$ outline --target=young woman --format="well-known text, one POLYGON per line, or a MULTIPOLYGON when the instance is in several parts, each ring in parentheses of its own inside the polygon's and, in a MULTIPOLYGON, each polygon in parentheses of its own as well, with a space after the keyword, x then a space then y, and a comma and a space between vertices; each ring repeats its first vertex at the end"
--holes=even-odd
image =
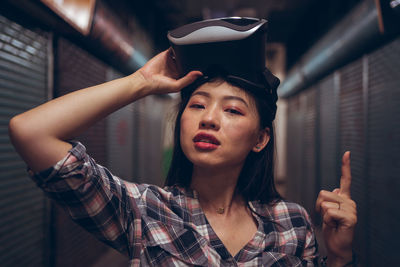
MULTIPOLYGON (((35 181, 49 196, 67 209, 75 221, 103 241, 128 256, 133 266, 282 266, 317 265, 319 256, 314 232, 307 212, 299 205, 282 200, 274 188, 272 168, 274 140, 272 122, 275 116, 276 96, 255 97, 247 90, 218 73, 213 77, 203 77, 201 72, 193 71, 179 79, 171 51, 161 53, 132 75, 100 85, 77 91, 53 100, 13 118, 9 126, 11 139, 17 150, 30 168, 30 174, 35 181), (148 95, 178 92, 184 88, 184 92, 176 124, 174 157, 165 188, 150 185, 129 183, 114 176, 88 156, 82 144, 70 141, 85 129, 114 111, 132 102, 148 95)), ((327 266, 352 266, 352 244, 356 215, 355 203, 350 198, 350 169, 349 152, 343 156, 341 187, 332 192, 321 191, 317 201, 317 209, 321 211, 324 223, 323 232, 328 253, 327 266)))

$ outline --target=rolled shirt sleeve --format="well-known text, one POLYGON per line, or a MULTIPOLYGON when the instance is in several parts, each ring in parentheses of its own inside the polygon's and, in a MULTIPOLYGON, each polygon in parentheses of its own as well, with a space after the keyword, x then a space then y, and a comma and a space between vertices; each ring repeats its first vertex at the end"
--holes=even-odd
POLYGON ((52 167, 44 171, 37 173, 28 170, 29 174, 39 187, 52 199, 67 210, 73 220, 102 241, 130 257, 131 258, 138 258, 140 253, 142 236, 141 229, 141 215, 137 205, 141 196, 141 193, 145 190, 144 186, 126 182, 111 174, 109 170, 95 162, 86 152, 86 148, 80 142, 71 142, 73 146, 67 155, 52 167))

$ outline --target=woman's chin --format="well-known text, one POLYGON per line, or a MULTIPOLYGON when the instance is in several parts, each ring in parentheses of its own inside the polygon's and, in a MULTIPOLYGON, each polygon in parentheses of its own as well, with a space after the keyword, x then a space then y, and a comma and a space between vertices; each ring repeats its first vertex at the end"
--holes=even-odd
POLYGON ((189 159, 193 164, 194 169, 197 168, 200 170, 205 171, 205 170, 210 171, 219 171, 236 169, 239 165, 242 166, 241 164, 235 164, 231 161, 228 161, 224 159, 223 160, 210 157, 206 158, 198 158, 191 160, 189 159))
POLYGON ((190 160, 192 163, 194 167, 210 169, 212 169, 220 167, 220 163, 219 165, 215 160, 208 160, 196 159, 194 160, 190 160))

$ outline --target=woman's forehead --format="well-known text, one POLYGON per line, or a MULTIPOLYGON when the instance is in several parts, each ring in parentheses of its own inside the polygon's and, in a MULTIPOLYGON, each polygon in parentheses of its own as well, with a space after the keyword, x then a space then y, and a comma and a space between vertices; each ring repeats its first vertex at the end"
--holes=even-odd
POLYGON ((247 92, 239 87, 233 85, 221 79, 211 81, 204 84, 198 87, 191 95, 195 95, 197 91, 198 92, 204 91, 205 92, 211 96, 226 96, 228 95, 235 96, 243 98, 246 102, 250 103, 254 101, 253 97, 247 92))

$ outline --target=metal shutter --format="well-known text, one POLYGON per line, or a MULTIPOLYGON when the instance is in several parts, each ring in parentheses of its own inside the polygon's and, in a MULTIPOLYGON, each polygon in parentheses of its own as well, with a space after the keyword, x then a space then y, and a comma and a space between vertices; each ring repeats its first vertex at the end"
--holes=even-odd
POLYGON ((304 139, 302 158, 303 165, 302 172, 303 176, 301 181, 302 187, 302 203, 314 220, 316 219, 315 207, 315 203, 317 196, 317 192, 316 188, 317 184, 316 169, 316 121, 317 117, 316 110, 317 105, 316 91, 314 87, 312 87, 303 92, 301 95, 303 102, 303 112, 304 122, 300 129, 305 133, 303 135, 304 139))
POLYGON ((150 98, 147 106, 150 119, 148 123, 149 129, 147 137, 148 137, 147 146, 151 148, 147 156, 147 172, 149 176, 148 181, 146 179, 146 182, 162 186, 164 182, 164 179, 162 171, 163 151, 163 120, 165 116, 165 103, 166 99, 158 96, 154 96, 150 98))
MULTIPOLYGON (((353 246, 357 253, 363 266, 397 266, 397 241, 400 237, 397 229, 400 221, 397 204, 400 196, 400 84, 399 76, 400 64, 400 39, 399 38, 370 54, 358 59, 325 78, 314 87, 318 88, 317 101, 319 113, 316 117, 318 125, 317 134, 315 140, 318 151, 317 161, 312 163, 312 138, 312 108, 307 102, 313 98, 308 89, 288 99, 288 184, 290 198, 306 206, 311 205, 305 181, 308 181, 310 169, 316 169, 320 176, 320 188, 331 190, 339 185, 341 157, 345 150, 351 150, 352 184, 352 198, 357 202, 358 222, 353 246)), ((318 177, 316 181, 318 187, 318 177)))
POLYGON ((398 266, 398 261, 397 257, 398 249, 400 215, 398 206, 400 193, 400 81, 399 77, 400 71, 400 38, 371 54, 368 61, 369 84, 368 97, 368 165, 369 171, 368 188, 369 198, 368 198, 370 221, 369 235, 370 239, 370 266, 398 266))
MULTIPOLYGON (((106 82, 106 76, 107 66, 87 52, 68 41, 61 38, 57 40, 55 81, 56 89, 55 95, 58 96, 80 89, 106 82)), ((106 246, 73 222, 64 211, 56 206, 54 213, 55 234, 54 239, 55 240, 54 257, 53 261, 55 266, 88 266, 94 262, 100 255, 108 249, 106 246)), ((105 165, 106 161, 106 120, 104 119, 87 130, 77 139, 85 145, 89 154, 99 163, 105 165)))
POLYGON ((316 160, 316 145, 315 141, 316 135, 316 115, 317 101, 315 88, 311 88, 289 99, 288 106, 287 146, 288 186, 288 195, 290 199, 304 206, 313 218, 315 218, 315 202, 317 194, 316 185, 317 187, 315 166, 316 160))
POLYGON ((27 176, 25 163, 18 156, 10 142, 8 135, 8 121, 15 115, 23 112, 45 102, 47 93, 47 62, 48 58, 47 51, 48 39, 44 33, 29 30, 11 21, 0 15, 0 155, 0 260, 1 266, 43 266, 45 262, 45 228, 47 224, 46 217, 45 199, 42 192, 27 176))
MULTIPOLYGON (((359 59, 340 69, 340 103, 339 105, 340 113, 339 117, 340 123, 339 133, 340 151, 341 156, 345 150, 351 150, 352 193, 352 198, 357 202, 358 208, 358 225, 356 229, 354 246, 359 255, 367 255, 367 250, 368 240, 365 232, 367 227, 367 221, 368 217, 366 177, 365 167, 366 149, 365 124, 364 99, 363 76, 363 60, 359 59)), ((339 157, 338 162, 339 167, 341 161, 339 157)))
POLYGON ((143 168, 141 168, 143 159, 143 154, 146 153, 145 148, 142 144, 144 140, 139 139, 141 136, 145 136, 143 132, 145 128, 145 123, 146 119, 144 113, 145 115, 144 104, 145 99, 141 99, 132 104, 133 106, 132 110, 133 114, 133 125, 134 123, 133 132, 133 165, 134 163, 133 170, 133 180, 138 183, 143 182, 142 180, 144 176, 143 172, 143 168))
MULTIPOLYGON (((56 95, 57 97, 73 91, 106 82, 106 75, 107 67, 105 64, 77 46, 64 39, 60 38, 58 41, 56 64, 56 95)), ((103 119, 84 132, 78 139, 84 143, 91 156, 95 158, 98 163, 105 165, 107 160, 106 151, 106 120, 103 119)))
POLYGON ((160 186, 164 183, 162 174, 163 140, 163 120, 165 112, 165 99, 157 96, 149 96, 143 99, 142 99, 135 103, 136 110, 135 111, 135 124, 137 140, 135 140, 135 146, 137 150, 137 156, 135 156, 135 163, 137 167, 136 175, 137 182, 142 183, 155 184, 160 186))
MULTIPOLYGON (((133 181, 134 176, 133 175, 134 163, 133 159, 134 151, 133 139, 137 136, 134 135, 134 103, 133 103, 115 112, 107 117, 107 164, 112 173, 124 179, 124 180, 133 181)), ((122 75, 110 70, 109 69, 107 81, 122 77, 122 75)))
POLYGON ((320 189, 323 189, 331 191, 335 188, 339 187, 339 179, 340 175, 337 169, 337 164, 338 158, 340 158, 337 139, 338 119, 338 97, 339 77, 337 73, 327 77, 318 84, 319 94, 319 134, 318 138, 319 144, 319 165, 320 189))
POLYGON ((288 133, 287 138, 287 155, 288 177, 287 181, 288 187, 288 196, 290 200, 300 203, 302 202, 302 170, 302 156, 303 142, 299 142, 299 140, 303 140, 303 133, 302 129, 303 119, 302 108, 300 99, 299 94, 288 99, 288 114, 287 129, 288 133))

